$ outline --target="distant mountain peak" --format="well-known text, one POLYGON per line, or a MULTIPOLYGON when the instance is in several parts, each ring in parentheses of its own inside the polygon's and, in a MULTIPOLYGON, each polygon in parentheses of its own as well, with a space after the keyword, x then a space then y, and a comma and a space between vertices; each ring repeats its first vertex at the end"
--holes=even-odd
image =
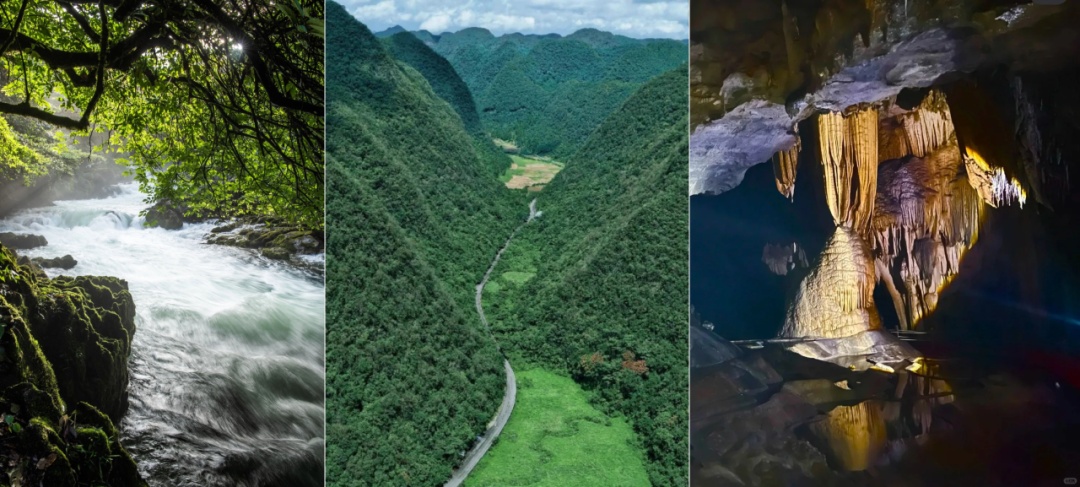
POLYGON ((375 36, 380 38, 389 37, 395 34, 402 32, 406 32, 408 30, 400 25, 396 25, 394 26, 374 34, 375 36))
POLYGON ((572 39, 584 42, 593 46, 602 46, 634 42, 631 38, 604 31, 594 28, 588 27, 576 31, 565 38, 572 39))
POLYGON ((490 30, 480 27, 468 27, 457 32, 456 35, 460 36, 464 36, 482 38, 493 38, 495 37, 490 30))

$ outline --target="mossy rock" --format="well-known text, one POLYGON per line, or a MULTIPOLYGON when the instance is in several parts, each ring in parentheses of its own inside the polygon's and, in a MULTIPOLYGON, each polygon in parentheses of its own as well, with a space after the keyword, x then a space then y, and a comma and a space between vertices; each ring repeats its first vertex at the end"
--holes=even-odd
POLYGON ((0 391, 0 459, 8 468, 0 470, 0 484, 65 486, 86 485, 145 486, 134 461, 122 446, 114 423, 127 408, 128 360, 134 328, 135 307, 124 280, 107 277, 62 277, 47 280, 31 266, 18 264, 13 253, 0 246, 0 391))
POLYGON ((182 228, 185 220, 184 214, 186 209, 177 207, 167 200, 163 200, 156 203, 145 211, 145 218, 146 226, 151 227, 160 227, 169 230, 176 230, 182 228))
POLYGON ((73 277, 61 276, 42 286, 42 295, 34 309, 35 313, 41 319, 31 320, 31 330, 36 337, 56 376, 61 396, 70 403, 85 401, 98 407, 115 421, 119 420, 128 407, 127 392, 129 373, 127 365, 132 337, 135 332, 133 299, 128 291, 126 281, 111 277, 85 276, 73 277))
POLYGON ((108 417, 89 404, 81 403, 64 415, 49 406, 48 394, 26 382, 7 388, 0 397, 0 411, 3 415, 0 425, 0 459, 7 468, 0 471, 0 485, 42 485, 66 487, 80 485, 143 486, 147 485, 138 472, 136 464, 121 444, 115 427, 108 417))
POLYGON ((262 255, 268 258, 275 260, 288 260, 291 255, 290 250, 277 247, 266 247, 261 250, 262 255))
POLYGON ((43 279, 29 266, 18 266, 12 253, 0 248, 0 291, 7 306, 0 306, 0 316, 14 325, 11 336, 5 333, 1 336, 5 351, 20 354, 16 362, 0 361, 0 386, 26 381, 44 390, 58 389, 61 398, 69 403, 85 401, 96 406, 114 420, 119 420, 127 407, 128 363, 131 341, 135 331, 135 308, 125 280, 111 277, 84 276, 43 279), (42 354, 47 367, 38 367, 32 354, 33 349, 42 354), (51 379, 44 377, 42 368, 48 368, 51 379), (5 363, 11 368, 2 370, 5 363))

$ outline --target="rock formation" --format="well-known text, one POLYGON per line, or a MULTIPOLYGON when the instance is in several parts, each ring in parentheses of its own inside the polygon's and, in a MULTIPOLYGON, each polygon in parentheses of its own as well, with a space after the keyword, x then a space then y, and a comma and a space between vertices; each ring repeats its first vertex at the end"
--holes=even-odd
POLYGON ((259 249, 263 256, 273 260, 288 260, 294 255, 306 255, 317 254, 323 251, 323 240, 321 232, 317 232, 271 217, 243 217, 213 228, 206 243, 254 249, 259 249))
POLYGON ((78 485, 145 485, 133 461, 121 445, 115 424, 127 408, 128 361, 134 326, 134 306, 125 282, 115 278, 91 277, 44 279, 28 266, 17 265, 15 256, 4 248, 0 248, 0 322, 0 408, 9 413, 0 425, 5 447, 0 459, 8 467, 0 475, 0 480, 11 485, 73 486, 78 485))
POLYGON ((39 267, 52 268, 58 268, 67 270, 73 268, 77 265, 77 261, 69 254, 61 257, 51 258, 46 258, 36 257, 32 259, 32 262, 39 267))
POLYGON ((875 330, 881 327, 880 318, 873 304, 873 291, 876 281, 874 264, 869 250, 863 240, 850 229, 838 226, 807 278, 802 281, 788 312, 780 337, 809 337, 838 338, 850 336, 868 330, 875 330))
POLYGON ((17 234, 9 232, 4 232, 0 234, 0 245, 14 249, 30 249, 40 247, 47 245, 47 241, 42 235, 26 234, 17 234))
POLYGON ((777 188, 780 193, 790 200, 793 200, 794 194, 794 189, 799 152, 801 148, 801 140, 796 136, 795 143, 790 149, 777 152, 772 159, 777 188))

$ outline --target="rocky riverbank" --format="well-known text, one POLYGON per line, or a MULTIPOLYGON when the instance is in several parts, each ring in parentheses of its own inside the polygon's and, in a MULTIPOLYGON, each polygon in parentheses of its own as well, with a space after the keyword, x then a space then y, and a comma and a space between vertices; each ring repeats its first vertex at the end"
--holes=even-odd
POLYGON ((323 252, 324 242, 322 233, 310 230, 274 217, 245 217, 223 224, 212 229, 206 243, 253 249, 257 250, 265 257, 276 260, 289 260, 292 256, 303 255, 314 255, 323 252))
POLYGON ((200 223, 208 221, 219 220, 221 224, 213 228, 207 238, 205 243, 252 249, 267 258, 274 260, 289 261, 295 256, 314 255, 324 252, 324 238, 322 232, 308 229, 273 216, 245 216, 232 219, 195 217, 186 215, 187 210, 168 201, 161 201, 150 207, 145 214, 147 226, 176 230, 182 228, 185 223, 200 223))
POLYGON ((0 426, 0 459, 7 468, 0 470, 0 485, 104 485, 145 486, 134 462, 120 443, 116 424, 127 410, 128 362, 134 325, 135 306, 124 279, 90 276, 48 278, 28 265, 20 264, 15 253, 0 246, 0 407, 4 412, 0 426))

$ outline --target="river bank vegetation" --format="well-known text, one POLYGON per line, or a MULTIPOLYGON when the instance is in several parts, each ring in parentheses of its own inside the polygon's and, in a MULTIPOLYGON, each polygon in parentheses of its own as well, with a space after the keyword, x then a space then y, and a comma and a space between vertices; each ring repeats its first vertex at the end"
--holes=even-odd
MULTIPOLYGON (((322 1, 311 0, 280 3, 271 8, 259 1, 184 0, 173 2, 99 0, 91 1, 14 0, 0 3, 0 211, 0 216, 58 200, 106 197, 116 183, 134 177, 152 203, 168 203, 193 217, 270 215, 310 229, 321 229, 323 206, 323 64, 322 1)), ((32 261, 0 246, 0 432, 5 468, 0 474, 2 485, 146 485, 135 463, 121 444, 118 426, 128 408, 129 365, 136 307, 123 279, 91 276, 49 278, 32 261)))
MULTIPOLYGON (((35 1, 5 1, 0 9, 0 70, 6 73, 0 113, 32 118, 81 135, 108 133, 108 141, 97 150, 110 149, 125 153, 143 190, 154 200, 182 204, 194 215, 273 214, 318 227, 322 218, 323 73, 322 2, 311 0, 281 3, 270 9, 255 1, 188 0, 161 5, 157 2, 100 0, 95 2, 35 1)), ((43 161, 11 141, 3 164, 23 176, 41 174, 43 161)), ((11 132, 0 126, 5 141, 11 132)))

